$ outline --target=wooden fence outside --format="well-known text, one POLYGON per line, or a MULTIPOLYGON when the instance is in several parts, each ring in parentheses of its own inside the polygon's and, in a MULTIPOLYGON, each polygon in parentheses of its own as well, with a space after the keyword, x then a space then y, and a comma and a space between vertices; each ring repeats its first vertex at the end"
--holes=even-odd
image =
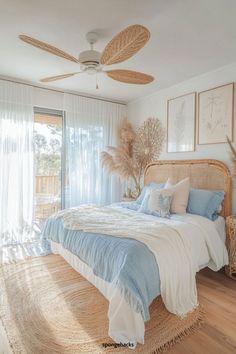
POLYGON ((57 176, 38 176, 37 174, 36 178, 35 187, 36 196, 35 203, 35 217, 38 222, 41 223, 51 215, 60 209, 61 205, 60 196, 60 187, 61 189, 60 180, 60 176, 56 175, 57 176))

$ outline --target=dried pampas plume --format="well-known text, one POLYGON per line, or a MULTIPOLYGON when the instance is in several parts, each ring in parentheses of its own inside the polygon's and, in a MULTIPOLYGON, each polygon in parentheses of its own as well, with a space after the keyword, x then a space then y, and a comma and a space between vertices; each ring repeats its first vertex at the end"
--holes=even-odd
POLYGON ((233 145, 228 136, 226 137, 227 139, 227 141, 231 150, 232 156, 232 161, 234 166, 234 170, 233 175, 235 178, 236 174, 236 150, 233 146, 233 145))
POLYGON ((137 181, 138 172, 135 164, 132 158, 133 150, 133 143, 135 139, 136 134, 130 122, 128 122, 127 118, 124 118, 118 131, 118 138, 119 142, 118 147, 114 147, 108 146, 107 151, 101 152, 101 158, 102 166, 106 169, 109 174, 118 174, 122 180, 126 180, 132 178, 135 184, 135 188, 139 188, 138 179, 137 181))
POLYGON ((114 147, 108 146, 107 149, 109 151, 103 151, 101 154, 101 158, 102 166, 106 169, 109 174, 118 174, 122 180, 127 180, 128 178, 132 178, 134 182, 137 189, 139 189, 139 184, 137 179, 138 173, 137 169, 132 158, 123 147, 114 147))
POLYGON ((122 123, 119 129, 119 135, 118 133, 119 141, 119 145, 123 147, 123 149, 125 149, 129 156, 132 156, 132 149, 133 143, 135 139, 136 135, 134 130, 130 122, 129 123, 126 117, 125 119, 123 119, 122 123))
POLYGON ((137 194, 139 194, 141 188, 140 187, 141 179, 145 168, 148 163, 159 158, 165 138, 165 132, 159 120, 154 118, 148 118, 136 132, 126 118, 123 121, 119 130, 119 147, 107 147, 107 151, 101 152, 101 158, 102 166, 106 169, 109 174, 117 174, 124 180, 131 178, 134 182, 137 194))

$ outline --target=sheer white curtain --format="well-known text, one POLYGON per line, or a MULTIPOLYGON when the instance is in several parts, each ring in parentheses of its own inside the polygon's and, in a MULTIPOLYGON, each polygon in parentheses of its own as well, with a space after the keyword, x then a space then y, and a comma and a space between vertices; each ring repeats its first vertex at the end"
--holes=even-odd
POLYGON ((33 117, 32 88, 28 86, 4 81, 0 79, 0 246, 16 244, 22 243, 30 240, 33 236, 32 231, 33 215, 34 177, 33 135, 33 117))
POLYGON ((111 177, 102 169, 100 161, 100 153, 107 145, 116 145, 118 128, 122 119, 126 114, 126 107, 120 104, 112 103, 94 99, 65 94, 64 97, 64 104, 66 128, 65 141, 66 156, 65 199, 65 207, 72 207, 84 203, 108 204, 120 200, 121 190, 120 180, 116 176, 111 177))

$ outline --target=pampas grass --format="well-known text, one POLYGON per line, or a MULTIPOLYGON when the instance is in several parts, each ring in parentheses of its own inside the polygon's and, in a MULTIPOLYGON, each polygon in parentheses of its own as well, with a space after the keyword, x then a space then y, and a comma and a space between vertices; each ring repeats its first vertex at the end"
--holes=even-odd
POLYGON ((121 178, 121 179, 125 180, 130 177, 132 177, 135 181, 136 179, 137 171, 136 167, 135 167, 132 159, 128 154, 124 148, 118 147, 114 147, 108 146, 106 151, 102 152, 101 158, 102 160, 102 164, 106 169, 109 174, 114 174, 118 173, 121 178))
POLYGON ((135 140, 136 134, 130 122, 129 123, 126 117, 122 122, 121 126, 118 133, 120 144, 130 157, 132 156, 133 144, 135 140))
POLYGON ((233 146, 233 145, 228 136, 227 137, 227 141, 231 151, 232 155, 233 169, 234 167, 233 175, 235 178, 236 174, 236 150, 233 146))
POLYGON ((136 194, 138 195, 141 189, 140 185, 144 170, 148 163, 159 158, 165 139, 165 132, 159 120, 154 118, 149 118, 135 131, 131 124, 125 119, 124 119, 118 132, 119 142, 118 147, 108 146, 106 150, 101 153, 101 161, 103 166, 109 174, 118 174, 122 180, 126 180, 130 178, 133 180, 136 190, 136 194))

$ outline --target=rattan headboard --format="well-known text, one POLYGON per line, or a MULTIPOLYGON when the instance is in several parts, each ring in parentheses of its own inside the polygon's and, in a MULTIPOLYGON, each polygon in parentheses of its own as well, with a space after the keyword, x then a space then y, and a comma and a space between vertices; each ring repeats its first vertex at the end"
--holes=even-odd
POLYGON ((153 162, 146 167, 144 177, 144 185, 153 182, 161 183, 166 181, 168 177, 172 177, 175 182, 187 177, 190 177, 190 181, 191 187, 196 188, 212 190, 225 190, 225 196, 223 208, 221 215, 226 217, 232 213, 232 188, 230 171, 225 164, 217 160, 201 159, 203 160, 165 160, 153 162))

